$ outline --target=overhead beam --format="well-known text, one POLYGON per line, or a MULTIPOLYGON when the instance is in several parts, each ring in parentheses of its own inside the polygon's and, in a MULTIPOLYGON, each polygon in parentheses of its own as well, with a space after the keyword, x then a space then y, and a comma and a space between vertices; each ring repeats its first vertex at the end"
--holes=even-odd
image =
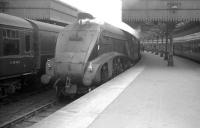
POLYGON ((122 15, 122 17, 123 21, 128 22, 138 22, 143 21, 141 22, 148 21, 156 21, 160 22, 160 21, 164 22, 173 21, 171 22, 178 21, 199 21, 200 19, 200 0, 123 0, 122 15))

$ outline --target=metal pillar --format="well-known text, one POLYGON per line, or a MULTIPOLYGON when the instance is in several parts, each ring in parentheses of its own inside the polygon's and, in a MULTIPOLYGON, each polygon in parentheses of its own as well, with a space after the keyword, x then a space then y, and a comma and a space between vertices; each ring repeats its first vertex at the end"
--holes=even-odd
POLYGON ((164 60, 168 60, 168 33, 166 33, 166 38, 165 49, 164 56, 164 60))
POLYGON ((171 34, 170 33, 169 40, 170 38, 169 47, 168 62, 168 66, 174 66, 173 55, 173 38, 171 34))
POLYGON ((156 40, 156 44, 155 55, 158 55, 159 46, 158 45, 158 41, 159 37, 157 35, 156 40))
POLYGON ((164 48, 163 37, 163 33, 161 36, 161 52, 160 57, 163 57, 164 48))
POLYGON ((173 66, 174 65, 173 56, 173 31, 175 27, 175 22, 170 22, 168 23, 167 24, 167 31, 169 38, 169 42, 168 46, 169 44, 168 51, 168 66, 173 66))
POLYGON ((154 53, 154 49, 153 38, 152 39, 152 53, 154 53))

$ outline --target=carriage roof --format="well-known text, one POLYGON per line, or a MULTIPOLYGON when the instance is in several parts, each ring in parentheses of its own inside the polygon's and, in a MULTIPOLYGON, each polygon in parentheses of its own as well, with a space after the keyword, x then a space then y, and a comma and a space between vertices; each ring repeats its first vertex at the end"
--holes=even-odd
POLYGON ((26 28, 32 29, 32 28, 31 24, 27 21, 25 19, 10 15, 2 13, 0 13, 0 24, 3 25, 13 26, 17 27, 26 28))
POLYGON ((189 41, 196 40, 200 39, 200 32, 196 32, 198 33, 195 33, 183 36, 174 38, 174 42, 182 42, 189 41))
POLYGON ((48 31, 59 32, 60 32, 60 29, 65 28, 60 26, 47 23, 45 23, 38 21, 28 19, 28 21, 32 22, 37 25, 40 30, 48 31))

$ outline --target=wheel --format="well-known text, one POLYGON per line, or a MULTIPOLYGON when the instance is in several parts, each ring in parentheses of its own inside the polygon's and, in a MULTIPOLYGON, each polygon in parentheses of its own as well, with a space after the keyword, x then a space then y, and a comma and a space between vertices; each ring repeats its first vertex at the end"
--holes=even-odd
POLYGON ((116 59, 113 59, 113 64, 112 77, 115 77, 116 76, 118 71, 117 70, 117 66, 118 68, 116 59))
POLYGON ((101 82, 103 83, 107 81, 108 79, 108 64, 107 63, 103 65, 101 69, 101 82))
POLYGON ((119 58, 115 58, 113 61, 113 74, 112 72, 113 76, 112 74, 113 77, 117 76, 120 72, 119 68, 120 70, 120 64, 119 60, 120 62, 119 58))
POLYGON ((116 63, 115 61, 116 65, 115 63, 115 68, 116 72, 115 70, 116 74, 117 75, 118 75, 122 72, 124 71, 123 66, 123 65, 120 58, 117 58, 116 63))
POLYGON ((126 70, 130 68, 131 66, 131 61, 127 60, 124 62, 124 70, 126 70))

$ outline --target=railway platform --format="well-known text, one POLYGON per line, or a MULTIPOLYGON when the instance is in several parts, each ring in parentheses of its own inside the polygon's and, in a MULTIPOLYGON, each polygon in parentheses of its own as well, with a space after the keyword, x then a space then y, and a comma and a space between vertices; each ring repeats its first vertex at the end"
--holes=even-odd
POLYGON ((135 66, 106 83, 70 104, 64 107, 30 128, 195 128, 200 127, 200 65, 192 61, 177 57, 174 57, 174 67, 168 67, 166 61, 157 55, 151 54, 146 52, 142 54, 142 60, 135 66))

